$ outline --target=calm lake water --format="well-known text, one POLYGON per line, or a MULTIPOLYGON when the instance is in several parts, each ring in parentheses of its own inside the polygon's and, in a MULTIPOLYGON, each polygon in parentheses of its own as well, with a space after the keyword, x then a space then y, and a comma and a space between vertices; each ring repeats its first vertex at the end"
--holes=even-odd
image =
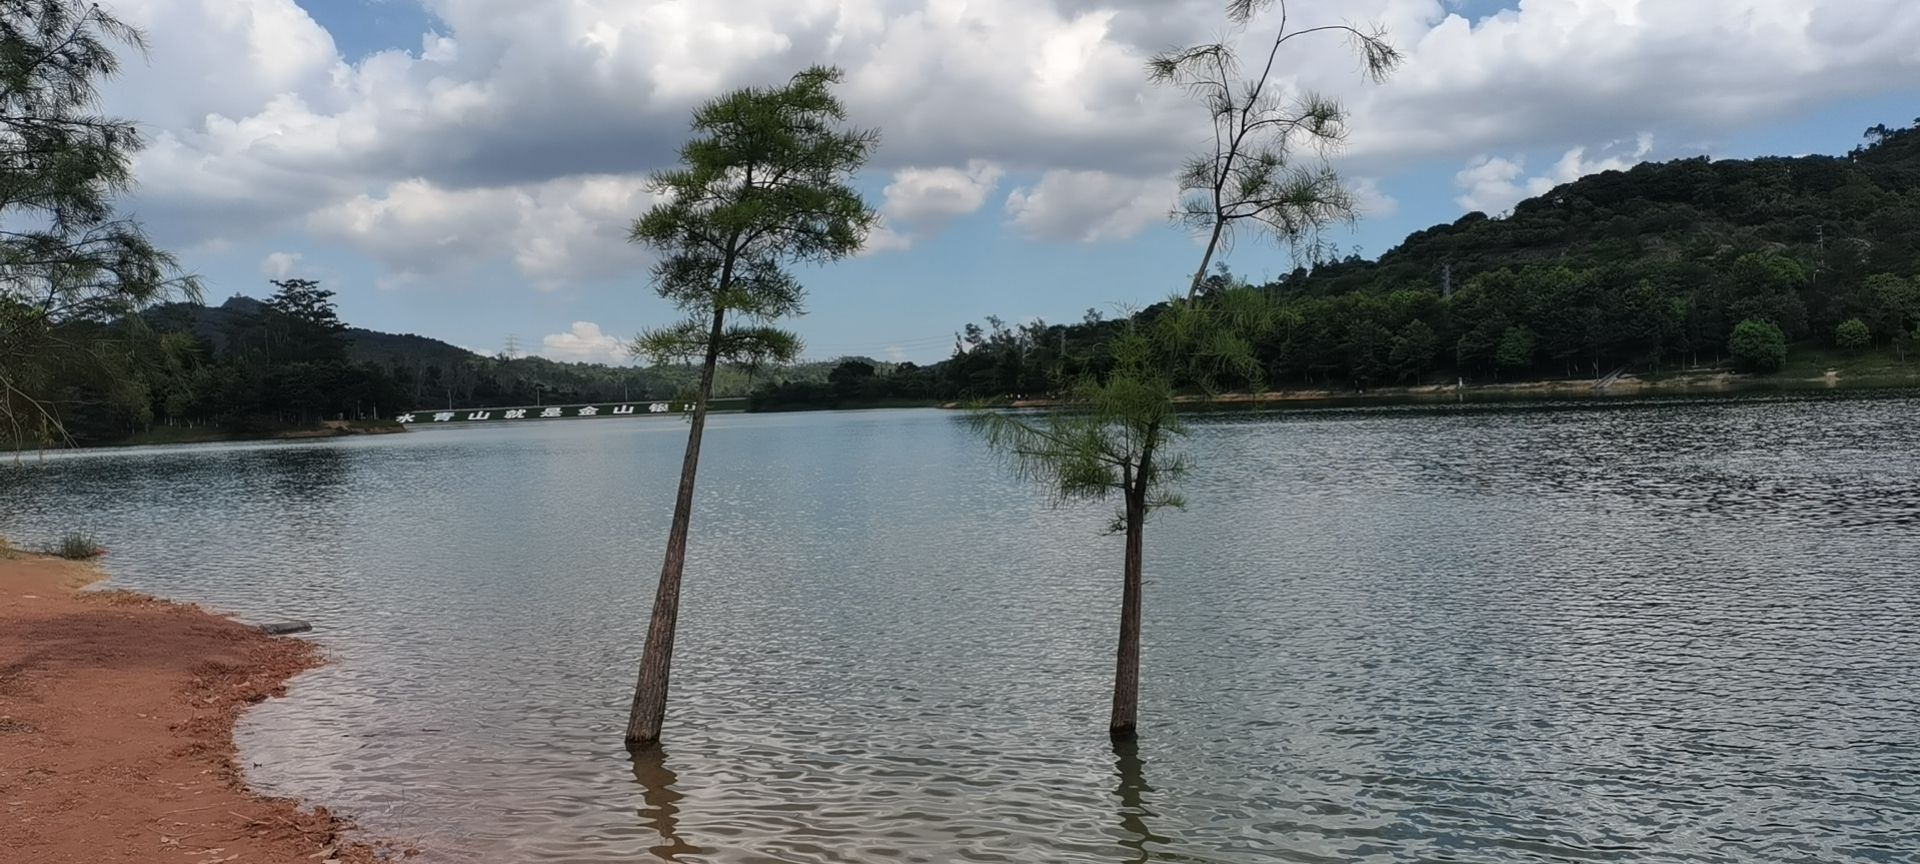
POLYGON ((353 813, 371 834, 417 841, 438 861, 685 862, 1914 862, 1920 842, 1920 400, 1744 402, 1516 411, 1366 411, 1213 417, 1194 424, 1189 507, 1149 526, 1142 743, 1119 753, 1104 738, 1119 590, 1120 540, 1103 536, 1108 507, 1047 508, 1041 492, 1008 480, 950 413, 914 411, 714 418, 701 480, 666 747, 636 764, 619 741, 664 539, 685 425, 660 418, 518 424, 338 441, 74 454, 0 469, 0 523, 18 541, 85 527, 110 547, 115 583, 257 618, 308 618, 335 661, 248 717, 241 739, 256 784, 353 813))

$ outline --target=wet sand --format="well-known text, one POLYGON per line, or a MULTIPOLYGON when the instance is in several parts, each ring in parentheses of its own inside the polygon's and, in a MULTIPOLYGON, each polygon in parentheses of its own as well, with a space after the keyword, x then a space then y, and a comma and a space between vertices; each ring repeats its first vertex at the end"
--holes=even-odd
POLYGON ((0 552, 0 859, 41 864, 150 862, 298 864, 368 862, 402 853, 346 841, 340 836, 349 824, 324 810, 253 794, 243 783, 232 735, 235 722, 247 706, 280 694, 291 677, 322 662, 316 647, 305 641, 264 636, 251 628, 193 607, 122 592, 81 592, 102 574, 87 564, 0 552))

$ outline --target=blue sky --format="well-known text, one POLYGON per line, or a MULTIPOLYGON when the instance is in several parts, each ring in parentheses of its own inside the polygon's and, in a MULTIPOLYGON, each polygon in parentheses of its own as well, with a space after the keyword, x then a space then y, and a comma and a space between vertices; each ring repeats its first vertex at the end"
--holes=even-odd
MULTIPOLYGON (((615 359, 620 338, 675 317, 647 287, 644 254, 618 242, 625 223, 646 206, 643 176, 669 159, 691 103, 822 59, 850 70, 845 95, 858 121, 882 127, 883 150, 860 184, 904 241, 828 267, 804 269, 811 313, 794 323, 816 358, 850 354, 932 361, 950 352, 953 331, 982 317, 1076 319, 1087 309, 1151 303, 1181 286, 1199 259, 1198 244, 1157 217, 1172 201, 1166 182, 1196 111, 1137 79, 1146 52, 1219 32, 1212 0, 977 0, 960 12, 937 0, 742 0, 721 10, 689 1, 525 3, 496 0, 123 0, 153 44, 146 70, 108 103, 145 123, 155 144, 136 167, 143 186, 129 206, 206 281, 209 302, 268 291, 271 274, 316 277, 337 291, 343 317, 356 325, 432 336, 482 351, 499 351, 509 333, 525 348, 562 359, 615 359), (206 51, 244 42, 251 51, 206 51)), ((1295 0, 1298 16, 1379 17, 1410 60, 1384 88, 1359 82, 1336 42, 1300 56, 1286 83, 1329 90, 1354 109, 1352 144, 1337 165, 1364 188, 1372 211, 1340 244, 1374 256, 1407 234, 1475 208, 1497 212, 1528 193, 1589 171, 1704 153, 1719 157, 1846 151, 1867 126, 1920 116, 1919 11, 1893 0, 1846 0, 1834 16, 1785 0, 1443 2, 1439 0, 1295 0)), ((1255 279, 1291 269, 1287 253, 1265 242, 1242 242, 1228 263, 1255 279)))

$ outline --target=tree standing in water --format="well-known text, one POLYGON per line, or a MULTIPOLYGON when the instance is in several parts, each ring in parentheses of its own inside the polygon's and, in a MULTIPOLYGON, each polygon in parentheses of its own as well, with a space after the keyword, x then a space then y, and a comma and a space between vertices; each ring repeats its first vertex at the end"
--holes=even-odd
POLYGON ((1242 28, 1268 8, 1278 6, 1279 30, 1256 77, 1243 77, 1234 46, 1224 41, 1157 55, 1147 65, 1151 80, 1183 87, 1206 106, 1212 145, 1184 165, 1179 176, 1183 194, 1175 217, 1207 239, 1188 292, 1150 322, 1135 322, 1111 343, 1106 371, 1062 384, 1060 405, 1042 421, 982 410, 971 419, 991 447, 1005 457, 1019 476, 1050 486, 1057 502, 1121 498, 1111 530, 1125 535, 1122 602, 1109 732, 1118 741, 1137 735, 1145 525, 1154 509, 1183 503, 1172 487, 1191 463, 1171 449, 1183 432, 1175 400, 1178 385, 1211 392, 1219 381, 1260 382, 1261 370, 1252 350, 1266 307, 1249 288, 1203 293, 1207 270, 1231 245, 1236 226, 1248 225, 1288 243, 1298 258, 1316 258, 1321 230, 1357 218, 1352 196, 1323 157, 1344 138, 1345 111, 1335 101, 1307 93, 1286 100, 1269 85, 1283 47, 1297 38, 1315 34, 1349 35, 1376 81, 1390 72, 1402 56, 1378 33, 1344 25, 1292 28, 1285 0, 1229 0, 1229 19, 1242 28))
POLYGON ((653 247, 662 256, 652 271, 657 292, 688 314, 684 321, 641 334, 632 351, 657 362, 702 360, 670 530, 625 736, 629 750, 657 743, 664 720, 698 459, 716 368, 721 363, 789 361, 801 352, 798 337, 769 323, 802 312, 803 287, 785 268, 790 264, 836 260, 860 250, 877 216, 850 184, 878 142, 877 132, 843 128, 846 112, 830 89, 842 78, 837 69, 814 66, 779 87, 739 89, 703 105, 693 114, 693 138, 680 149, 681 166, 655 174, 652 185, 663 201, 633 223, 631 240, 653 247))

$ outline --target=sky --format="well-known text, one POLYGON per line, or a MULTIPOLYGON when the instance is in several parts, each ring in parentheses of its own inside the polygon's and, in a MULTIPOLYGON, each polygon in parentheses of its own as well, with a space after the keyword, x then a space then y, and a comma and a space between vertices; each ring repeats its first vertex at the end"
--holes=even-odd
MULTIPOLYGON (((139 122, 147 138, 124 209, 204 280, 207 302, 271 293, 270 278, 309 277, 336 291, 342 318, 357 326, 431 336, 489 354, 508 346, 562 360, 626 362, 624 343, 641 330, 679 318, 649 287, 650 251, 626 242, 627 227, 652 201, 647 174, 671 165, 694 105, 735 87, 772 84, 815 62, 841 66, 851 123, 881 130, 881 145, 856 182, 883 219, 860 256, 798 272, 809 290, 808 315, 791 322, 815 360, 854 354, 927 363, 951 354, 956 329, 984 318, 1060 321, 1155 302, 1182 288, 1201 258, 1200 242, 1166 219, 1178 197, 1171 173, 1208 135, 1202 108, 1144 77, 1144 60, 1159 50, 1223 38, 1249 46, 1273 39, 1275 14, 1230 30, 1220 0, 102 0, 112 12, 145 31, 149 48, 105 88, 106 109, 139 122)), ((1650 160, 1846 152, 1869 126, 1920 118, 1920 2, 1881 0, 1290 0, 1292 23, 1381 25, 1407 60, 1386 83, 1368 82, 1344 40, 1307 38, 1290 43, 1274 73, 1285 91, 1330 94, 1349 109, 1349 140, 1331 158, 1364 207, 1360 223, 1328 238, 1371 258, 1409 233, 1478 210, 1493 214, 1578 176, 1650 160)), ((1255 282, 1293 269, 1287 249, 1249 236, 1234 246, 1227 265, 1255 282)))

